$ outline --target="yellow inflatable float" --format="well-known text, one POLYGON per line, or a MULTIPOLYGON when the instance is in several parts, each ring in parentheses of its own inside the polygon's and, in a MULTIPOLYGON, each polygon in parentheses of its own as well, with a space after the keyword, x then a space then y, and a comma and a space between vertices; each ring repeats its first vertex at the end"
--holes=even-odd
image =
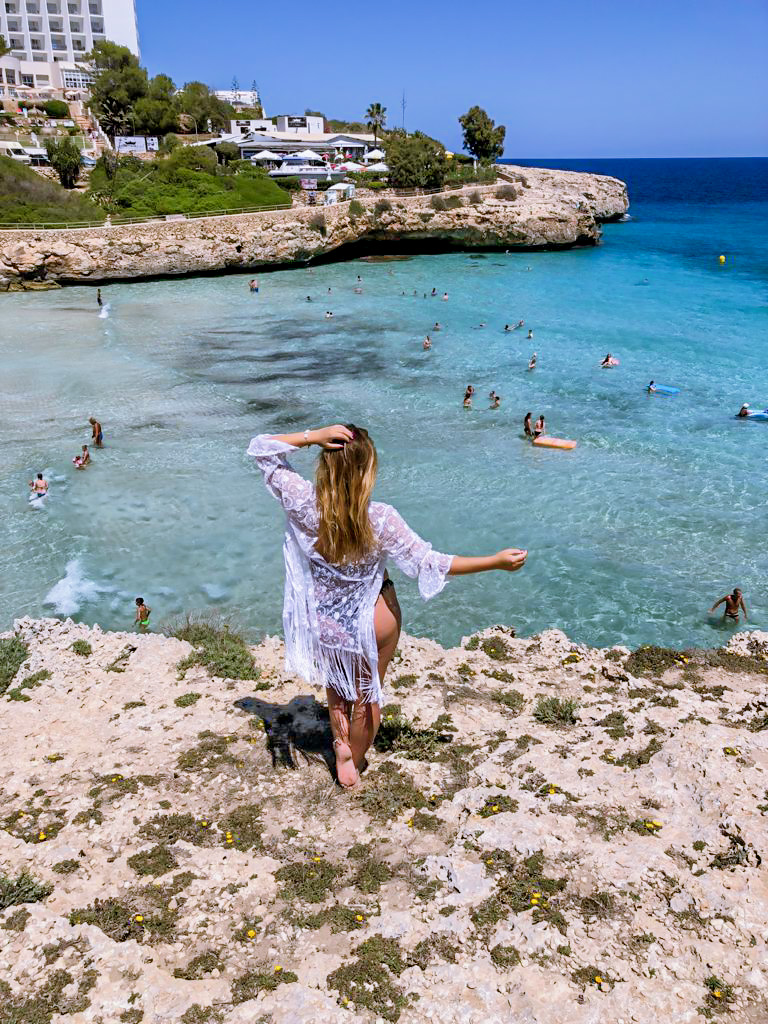
POLYGON ((532 443, 535 446, 568 450, 573 449, 577 446, 577 442, 573 440, 569 440, 543 435, 534 439, 532 443))

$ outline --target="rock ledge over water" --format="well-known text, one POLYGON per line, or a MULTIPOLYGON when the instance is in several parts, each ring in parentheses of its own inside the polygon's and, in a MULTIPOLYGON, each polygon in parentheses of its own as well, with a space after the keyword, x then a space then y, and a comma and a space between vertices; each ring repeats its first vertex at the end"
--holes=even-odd
POLYGON ((768 633, 738 633, 726 651, 679 654, 654 648, 597 650, 574 644, 556 629, 523 640, 496 626, 447 651, 429 640, 404 637, 393 665, 379 739, 359 792, 346 794, 332 783, 324 758, 330 757, 327 717, 308 688, 283 674, 281 641, 269 637, 253 649, 258 680, 217 679, 199 666, 179 668, 191 645, 169 637, 106 632, 67 621, 21 619, 3 639, 0 776, 0 984, 7 1018, 74 1022, 342 1024, 351 1020, 449 1024, 643 1024, 695 1022, 727 1010, 733 1024, 764 1023, 768 1004, 768 702, 768 633), (7 669, 13 637, 16 661, 26 658, 11 682, 7 669))
POLYGON ((627 185, 612 177, 567 171, 504 166, 497 186, 472 186, 438 196, 384 197, 328 207, 296 207, 286 210, 138 224, 47 230, 23 229, 0 232, 0 291, 56 287, 58 283, 95 282, 297 264, 333 254, 343 255, 344 247, 371 248, 395 244, 471 248, 548 249, 598 244, 601 222, 622 217, 628 209, 627 185))

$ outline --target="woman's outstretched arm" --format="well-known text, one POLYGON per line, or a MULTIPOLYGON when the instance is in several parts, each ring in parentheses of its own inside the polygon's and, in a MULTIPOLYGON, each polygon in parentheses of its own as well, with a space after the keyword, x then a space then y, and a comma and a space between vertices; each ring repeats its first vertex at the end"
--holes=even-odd
POLYGON ((495 570, 516 571, 522 568, 527 558, 527 550, 510 548, 502 550, 493 555, 485 556, 454 556, 447 575, 451 576, 463 575, 495 570))

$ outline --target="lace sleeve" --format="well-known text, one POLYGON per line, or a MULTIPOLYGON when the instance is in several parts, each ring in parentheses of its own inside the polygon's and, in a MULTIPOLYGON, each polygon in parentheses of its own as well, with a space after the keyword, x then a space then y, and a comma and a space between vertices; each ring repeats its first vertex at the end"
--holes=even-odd
POLYGON ((397 567, 412 579, 418 579, 419 589, 422 599, 427 600, 439 593, 445 586, 447 574, 453 561, 453 556, 439 553, 433 550, 431 545, 418 536, 406 523, 395 509, 387 505, 378 505, 372 509, 372 524, 379 540, 382 551, 391 558, 397 567))
POLYGON ((287 454, 300 449, 280 441, 269 435, 259 435, 251 440, 247 452, 255 461, 262 473, 268 490, 278 499, 288 515, 301 519, 314 507, 314 490, 312 484, 297 473, 287 461, 287 454))

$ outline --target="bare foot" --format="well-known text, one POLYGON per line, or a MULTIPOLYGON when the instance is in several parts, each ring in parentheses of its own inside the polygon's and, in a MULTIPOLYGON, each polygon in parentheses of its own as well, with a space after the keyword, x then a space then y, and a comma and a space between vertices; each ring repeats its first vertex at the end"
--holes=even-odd
POLYGON ((358 772, 355 766, 350 746, 346 742, 336 739, 334 743, 337 777, 340 785, 347 789, 355 786, 359 780, 358 772))

